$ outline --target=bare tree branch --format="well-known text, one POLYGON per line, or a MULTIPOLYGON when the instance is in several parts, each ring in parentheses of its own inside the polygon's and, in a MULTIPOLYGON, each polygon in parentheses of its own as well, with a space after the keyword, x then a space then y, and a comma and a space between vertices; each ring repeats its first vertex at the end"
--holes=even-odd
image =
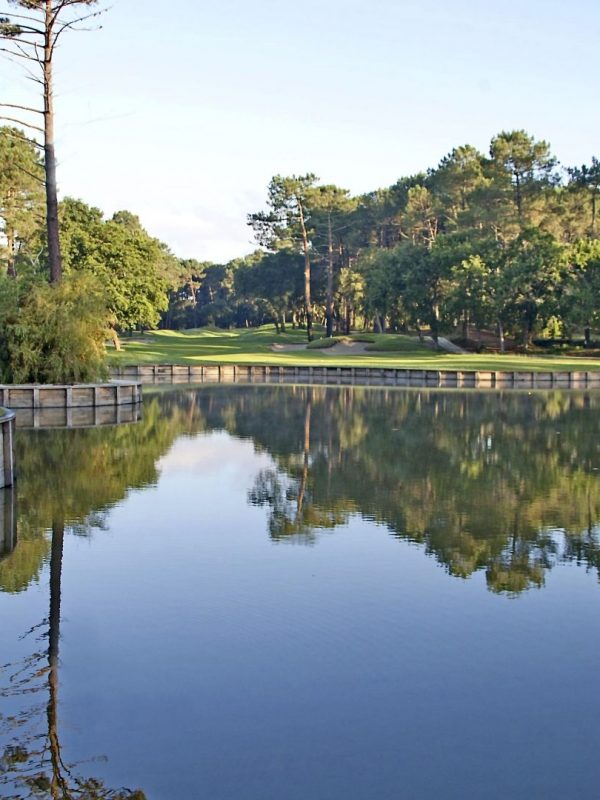
MULTIPOLYGON (((22 55, 29 58, 31 54, 27 52, 27 50, 23 47, 19 41, 13 41, 13 45, 22 55)), ((40 63, 39 59, 39 55, 37 49, 37 45, 34 45, 35 56, 34 60, 40 63)))
POLYGON ((22 53, 16 52, 8 48, 1 47, 0 51, 9 54, 10 56, 19 58, 31 61, 35 61, 39 64, 39 60, 35 57, 30 55, 25 55, 22 53))
MULTIPOLYGON (((65 29, 73 29, 74 26, 86 21, 101 16, 109 9, 105 8, 92 13, 80 17, 67 22, 60 26, 54 37, 54 44, 65 29)), ((79 29, 82 30, 93 30, 91 29, 79 29)))
POLYGON ((39 21, 37 17, 26 15, 16 14, 11 11, 7 11, 3 13, 9 14, 11 19, 22 19, 27 21, 36 22, 36 23, 39 21))
POLYGON ((2 115, 0 115, 0 119, 6 121, 15 123, 39 132, 44 133, 44 128, 26 122, 22 120, 2 115))
POLYGON ((24 110, 26 111, 43 115, 43 111, 42 110, 20 105, 7 103, 0 103, 0 107, 24 110))

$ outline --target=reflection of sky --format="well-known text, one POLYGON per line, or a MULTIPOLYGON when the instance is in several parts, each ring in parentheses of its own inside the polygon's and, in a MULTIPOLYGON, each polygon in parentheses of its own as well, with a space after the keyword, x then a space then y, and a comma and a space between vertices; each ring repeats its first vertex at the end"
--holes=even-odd
POLYGON ((233 474, 241 480, 253 475, 260 468, 273 466, 273 460, 266 454, 257 454, 251 441, 232 438, 225 433, 212 433, 207 435, 196 436, 192 438, 180 437, 166 455, 158 461, 158 469, 164 476, 176 474, 180 477, 188 473, 198 474, 206 476, 223 469, 225 465, 228 471, 233 470, 233 474))
MULTIPOLYGON (((247 490, 271 458, 253 452, 253 444, 219 433, 179 439, 162 461, 158 486, 133 492, 108 515, 109 530, 85 539, 68 536, 65 543, 61 656, 61 718, 63 746, 70 759, 108 756, 90 768, 114 785, 142 786, 152 800, 208 798, 245 800, 324 798, 358 800, 486 797, 519 800, 592 796, 600 777, 595 746, 600 704, 594 691, 599 653, 598 588, 596 578, 573 566, 553 570, 543 591, 531 591, 514 600, 488 592, 483 571, 466 581, 451 577, 419 547, 393 538, 384 527, 357 518, 320 538, 317 547, 280 547, 269 542, 266 509, 247 506, 247 490)), ((10 611, 18 617, 20 604, 45 615, 47 600, 36 591, 11 599, 10 611)))

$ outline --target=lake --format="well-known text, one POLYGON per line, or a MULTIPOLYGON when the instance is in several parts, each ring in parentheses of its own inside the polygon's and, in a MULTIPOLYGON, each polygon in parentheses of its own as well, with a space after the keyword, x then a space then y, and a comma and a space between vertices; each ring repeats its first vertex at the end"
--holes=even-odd
POLYGON ((0 555, 0 796, 174 800, 369 800, 594 798, 598 795, 600 706, 596 683, 600 658, 600 393, 491 393, 337 387, 210 385, 146 389, 142 420, 121 425, 69 430, 18 430, 19 485, 2 493, 0 555))

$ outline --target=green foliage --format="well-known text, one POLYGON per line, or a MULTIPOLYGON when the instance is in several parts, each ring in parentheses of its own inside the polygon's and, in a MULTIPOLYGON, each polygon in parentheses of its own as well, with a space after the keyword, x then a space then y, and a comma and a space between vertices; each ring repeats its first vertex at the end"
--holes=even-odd
MULTIPOLYGON (((600 191, 600 162, 594 157, 588 165, 570 168, 561 179, 548 143, 519 130, 501 132, 492 140, 488 157, 468 144, 455 148, 428 172, 400 178, 394 185, 354 197, 341 187, 319 183, 315 175, 274 176, 268 186, 266 209, 247 217, 262 249, 224 264, 175 259, 163 244, 148 234, 134 214, 122 210, 106 221, 101 211, 77 200, 65 199, 59 208, 65 273, 90 273, 100 280, 117 327, 124 332, 156 328, 183 329, 213 325, 218 328, 255 327, 273 321, 280 332, 326 324, 327 336, 347 335, 354 329, 398 332, 427 330, 433 337, 462 328, 461 338, 470 339, 469 326, 528 345, 555 317, 557 328, 592 341, 600 325, 600 285, 597 248, 597 204, 600 191)), ((9 271, 24 277, 47 272, 45 236, 40 229, 40 159, 34 146, 11 128, 0 128, 0 224, 6 245, 1 253, 9 271)))
POLYGON ((68 383, 100 380, 106 376, 104 344, 112 318, 107 308, 103 292, 96 280, 88 276, 73 276, 63 280, 57 287, 37 282, 27 285, 4 278, 0 283, 0 322, 2 333, 0 344, 0 358, 3 380, 16 383, 38 382, 43 383, 68 383))
POLYGON ((315 185, 318 177, 310 173, 305 175, 285 177, 280 175, 273 176, 268 188, 268 211, 253 213, 248 216, 248 222, 254 230, 258 244, 274 251, 284 249, 299 249, 304 245, 306 236, 311 236, 310 217, 311 200, 318 191, 315 185))
POLYGON ((90 207, 80 201, 68 198, 60 204, 61 240, 65 273, 84 272, 92 274, 102 285, 108 307, 114 316, 117 325, 122 331, 138 328, 154 328, 158 324, 161 312, 168 308, 168 289, 179 272, 178 264, 163 244, 150 236, 142 227, 137 217, 126 211, 117 212, 110 220, 105 221, 99 209, 90 207))
POLYGON ((0 255, 8 274, 13 275, 19 270, 19 262, 23 260, 27 251, 33 244, 38 232, 39 220, 43 214, 43 167, 39 153, 34 144, 23 137, 22 131, 8 127, 0 127, 0 230, 6 243, 0 250, 0 255))

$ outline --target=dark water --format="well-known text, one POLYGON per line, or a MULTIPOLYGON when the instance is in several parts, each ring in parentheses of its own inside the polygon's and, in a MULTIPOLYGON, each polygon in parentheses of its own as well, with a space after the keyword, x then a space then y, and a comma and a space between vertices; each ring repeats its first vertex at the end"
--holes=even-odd
POLYGON ((600 394, 475 394, 339 388, 215 386, 147 394, 141 422, 97 429, 18 432, 19 483, 16 495, 3 493, 0 545, 0 796, 55 798, 143 798, 158 800, 371 800, 437 798, 596 798, 600 790, 598 673, 600 662, 600 394))

